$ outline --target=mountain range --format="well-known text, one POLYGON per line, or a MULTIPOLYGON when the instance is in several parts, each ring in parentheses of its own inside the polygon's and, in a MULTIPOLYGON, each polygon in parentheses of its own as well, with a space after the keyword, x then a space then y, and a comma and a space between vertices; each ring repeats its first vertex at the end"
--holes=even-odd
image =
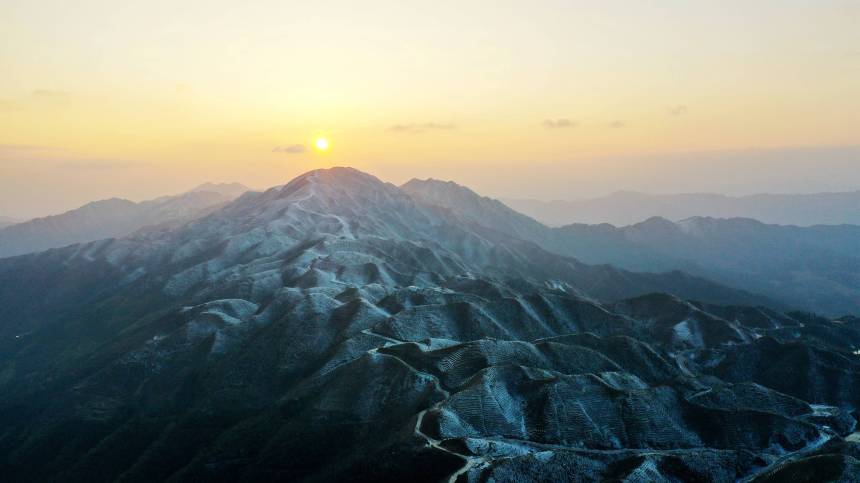
POLYGON ((634 225, 618 228, 607 225, 571 225, 559 228, 560 240, 555 246, 562 253, 573 253, 587 263, 608 263, 631 270, 650 271, 681 270, 729 285, 765 295, 793 307, 831 315, 860 314, 860 226, 846 225, 798 227, 766 224, 747 218, 718 219, 707 217, 693 217, 674 223, 662 218, 653 218, 634 225))
POLYGON ((770 225, 746 218, 718 219, 706 217, 695 217, 676 222, 657 217, 629 226, 573 224, 557 228, 551 228, 513 210, 497 200, 481 196, 455 183, 432 180, 413 180, 402 186, 405 191, 426 202, 445 207, 462 217, 535 243, 552 252, 570 256, 591 264, 609 264, 635 271, 656 272, 681 271, 764 295, 784 306, 832 315, 860 314, 860 225, 818 225, 807 227, 770 225))
POLYGON ((129 235, 0 260, 0 473, 5 481, 717 481, 850 481, 860 472, 860 450, 854 410, 860 402, 860 319, 784 311, 771 300, 681 272, 635 273, 558 254, 525 237, 533 230, 552 230, 498 203, 449 183, 413 181, 400 188, 348 167, 313 171, 264 192, 249 192, 194 219, 142 228, 129 235))
POLYGON ((851 224, 860 225, 860 191, 806 194, 760 194, 736 197, 717 194, 691 194, 657 195, 626 191, 621 191, 604 197, 573 201, 543 201, 524 199, 503 199, 507 205, 550 226, 560 226, 574 223, 593 224, 609 223, 618 226, 632 225, 653 217, 660 217, 676 221, 698 216, 720 218, 751 218, 770 224, 809 226, 821 224, 828 225, 851 224))
POLYGON ((25 222, 15 223, 0 228, 0 257, 6 257, 107 238, 124 236, 146 226, 186 221, 210 212, 237 197, 249 189, 237 183, 212 184, 207 183, 181 195, 163 197, 138 203, 117 198, 91 202, 79 208, 57 215, 33 219, 25 222))

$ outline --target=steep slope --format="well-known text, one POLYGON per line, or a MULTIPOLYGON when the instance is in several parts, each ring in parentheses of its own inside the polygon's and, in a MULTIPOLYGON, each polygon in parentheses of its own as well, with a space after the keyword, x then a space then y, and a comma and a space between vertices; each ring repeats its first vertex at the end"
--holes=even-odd
POLYGON ((242 185, 217 185, 207 184, 181 195, 165 197, 138 203, 116 198, 89 203, 77 209, 58 215, 35 219, 0 229, 0 257, 12 256, 106 238, 125 236, 145 226, 185 221, 205 214, 235 198, 242 185))
MULTIPOLYGON (((213 213, 184 224, 141 230, 131 236, 0 260, 0 472, 6 481, 60 480, 293 481, 352 481, 623 480, 683 480, 735 481, 801 458, 825 441, 841 442, 855 429, 846 398, 822 391, 820 401, 803 400, 805 393, 783 394, 769 387, 763 363, 754 365, 757 385, 737 380, 748 353, 774 357, 755 342, 776 339, 812 350, 813 344, 785 329, 814 326, 822 336, 814 346, 822 362, 845 356, 846 347, 827 343, 829 330, 860 336, 852 321, 811 320, 764 309, 696 303, 659 293, 606 305, 591 292, 635 292, 665 285, 705 283, 678 275, 663 278, 585 265, 419 201, 394 186, 349 168, 313 171, 263 193, 247 193, 213 213)), ((791 356, 783 364, 804 363, 791 356)))
POLYGON ((860 191, 847 192, 804 194, 760 194, 737 197, 714 194, 693 194, 655 195, 633 192, 618 192, 601 198, 573 201, 547 201, 507 199, 503 200, 509 207, 552 226, 560 226, 574 223, 593 224, 608 223, 618 226, 631 225, 652 217, 660 217, 675 221, 697 216, 706 216, 718 218, 751 218, 772 224, 808 226, 849 224, 860 225, 860 191))

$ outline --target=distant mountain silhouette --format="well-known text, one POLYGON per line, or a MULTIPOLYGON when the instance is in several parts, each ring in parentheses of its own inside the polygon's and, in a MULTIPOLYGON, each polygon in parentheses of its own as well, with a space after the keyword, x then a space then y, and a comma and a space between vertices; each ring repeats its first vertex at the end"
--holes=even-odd
POLYGON ((860 312, 860 226, 848 225, 799 227, 772 225, 745 218, 719 219, 704 217, 694 217, 674 223, 662 218, 653 218, 637 224, 618 228, 608 225, 590 225, 576 224, 558 228, 554 251, 576 256, 589 263, 608 263, 632 270, 649 271, 681 270, 769 296, 793 307, 834 315, 860 312))
POLYGON ((708 217, 692 217, 676 223, 660 217, 652 217, 640 223, 618 228, 609 224, 573 224, 557 228, 549 228, 495 200, 483 197, 455 183, 432 180, 413 180, 403 186, 404 190, 427 202, 443 206, 474 222, 531 241, 552 252, 575 257, 589 264, 609 264, 635 271, 660 272, 679 270, 770 297, 788 306, 833 315, 860 313, 860 226, 846 225, 800 227, 765 224, 748 218, 719 219, 708 217))
POLYGON ((205 214, 235 198, 248 189, 238 183, 214 185, 210 183, 198 187, 182 195, 161 197, 153 200, 136 203, 128 200, 116 198, 92 202, 62 214, 40 218, 0 228, 0 257, 6 257, 107 238, 124 236, 146 226, 185 221, 205 214))
POLYGON ((716 194, 697 194, 653 195, 634 192, 619 192, 600 198, 575 201, 543 201, 519 199, 503 199, 504 203, 516 210, 551 226, 559 226, 574 223, 598 224, 605 223, 621 226, 637 223, 656 216, 676 221, 696 216, 723 218, 751 218, 770 224, 809 226, 819 224, 833 225, 844 224, 860 224, 860 191, 835 193, 801 194, 761 194, 737 197, 732 197, 716 194))

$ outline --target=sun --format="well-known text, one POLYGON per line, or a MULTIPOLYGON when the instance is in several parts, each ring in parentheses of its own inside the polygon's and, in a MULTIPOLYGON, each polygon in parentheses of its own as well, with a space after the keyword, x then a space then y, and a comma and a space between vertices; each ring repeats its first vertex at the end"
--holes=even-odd
POLYGON ((314 145, 317 150, 321 151, 325 151, 329 149, 330 144, 328 140, 329 139, 327 139, 323 137, 318 137, 320 138, 315 139, 314 145))

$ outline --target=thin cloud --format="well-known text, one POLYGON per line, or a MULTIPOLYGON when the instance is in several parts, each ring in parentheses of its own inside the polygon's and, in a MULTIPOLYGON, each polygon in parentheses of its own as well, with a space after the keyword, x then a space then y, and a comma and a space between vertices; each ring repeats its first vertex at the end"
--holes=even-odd
POLYGON ((457 129, 457 126, 451 123, 426 122, 424 123, 417 123, 397 124, 390 126, 387 130, 391 132, 402 133, 420 133, 428 131, 448 131, 457 129))
POLYGON ((609 123, 609 127, 613 129, 619 129, 627 127, 627 122, 622 120, 616 120, 609 123))
POLYGON ((545 128, 550 129, 555 129, 572 128, 578 126, 578 122, 572 121, 566 118, 559 118, 555 119, 548 119, 544 120, 542 124, 545 128))
POLYGON ((674 105, 676 106, 671 106, 667 108, 668 115, 673 116, 680 116, 684 115, 688 113, 688 107, 685 105, 674 105))
POLYGON ((274 148, 272 152, 286 154, 299 154, 307 152, 307 146, 300 144, 291 144, 293 145, 278 146, 274 148))

